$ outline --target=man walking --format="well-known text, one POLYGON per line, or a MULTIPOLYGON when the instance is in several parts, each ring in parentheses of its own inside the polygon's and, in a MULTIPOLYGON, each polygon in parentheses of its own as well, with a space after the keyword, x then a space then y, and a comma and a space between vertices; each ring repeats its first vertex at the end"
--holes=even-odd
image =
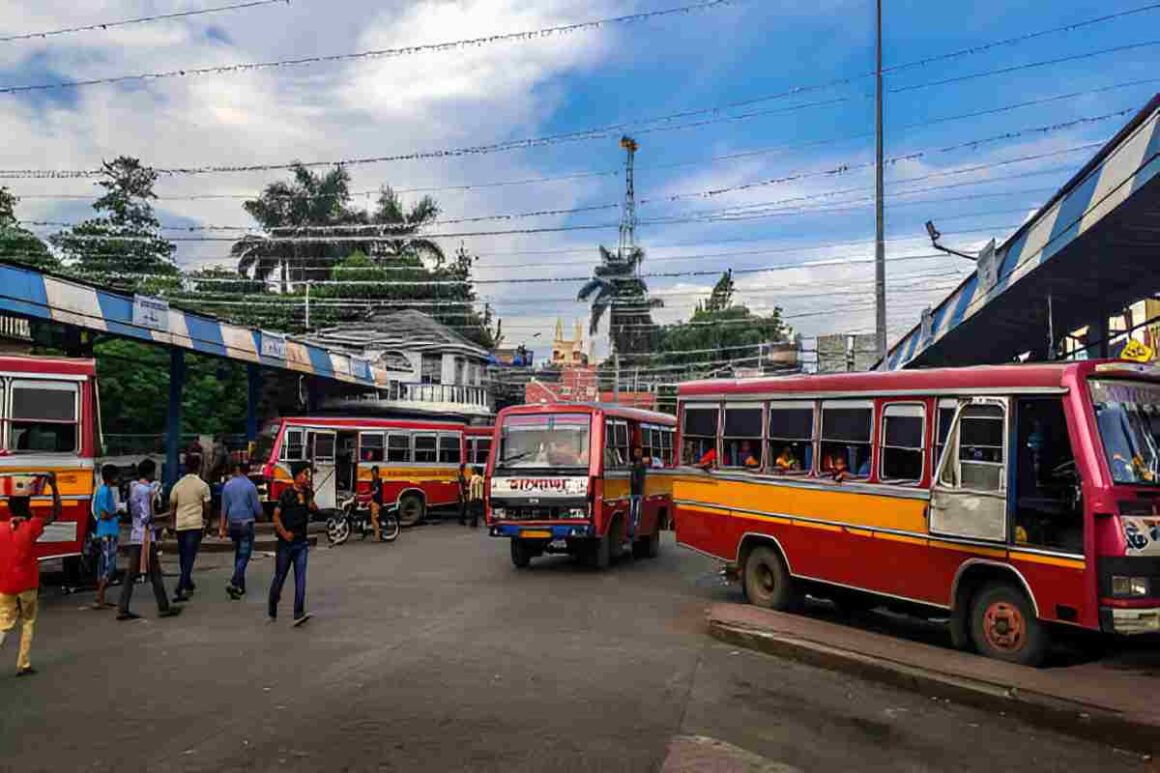
POLYGON ((239 600, 246 592, 245 574, 253 549, 256 519, 262 514, 262 508, 256 487, 249 477, 249 462, 240 460, 233 465, 233 474, 222 490, 222 512, 219 524, 219 537, 225 539, 227 532, 235 547, 234 573, 225 590, 232 600, 239 600))
POLYGON ((30 650, 38 609, 39 568, 34 546, 48 525, 60 515, 61 503, 54 473, 47 473, 25 477, 9 478, 7 482, 11 485, 7 511, 0 513, 0 646, 18 620, 22 623, 16 675, 23 676, 35 673, 30 660, 30 650), (52 513, 46 518, 32 515, 30 497, 38 493, 46 480, 51 487, 53 494, 52 513))
POLYGON ((275 508, 273 517, 277 538, 275 573, 269 594, 268 613, 270 622, 276 621, 278 607, 283 586, 293 563, 295 577, 294 626, 299 626, 311 617, 305 611, 305 599, 308 546, 307 534, 310 512, 318 512, 309 483, 310 466, 301 462, 293 465, 294 484, 283 491, 275 508))
POLYGON ((128 570, 123 581, 117 620, 133 620, 141 617, 129 610, 136 577, 143 574, 148 576, 152 585, 160 617, 171 617, 180 614, 181 607, 171 607, 165 591, 157 546, 159 535, 159 521, 166 519, 155 516, 155 502, 160 488, 153 478, 156 472, 156 464, 150 459, 144 459, 138 466, 138 479, 132 483, 128 503, 132 521, 129 544, 128 570))
POLYGON ((193 566, 204 534, 211 498, 210 486, 199 476, 203 460, 193 455, 187 455, 185 462, 186 473, 174 486, 170 493, 170 517, 174 519, 179 553, 180 576, 174 599, 178 603, 186 601, 195 589, 192 579, 193 566))
POLYGON ((100 547, 97 587, 94 609, 100 609, 116 606, 106 601, 106 589, 115 577, 120 530, 118 507, 115 491, 118 470, 115 465, 107 464, 101 468, 102 485, 98 488, 93 501, 93 508, 96 521, 95 537, 100 547))

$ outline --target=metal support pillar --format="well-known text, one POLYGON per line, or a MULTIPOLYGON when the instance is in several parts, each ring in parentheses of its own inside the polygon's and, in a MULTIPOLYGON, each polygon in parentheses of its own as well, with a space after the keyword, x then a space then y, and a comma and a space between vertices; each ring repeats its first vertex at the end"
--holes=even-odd
POLYGON ((181 417, 183 390, 185 375, 184 350, 175 347, 170 349, 169 395, 166 440, 166 461, 164 473, 164 483, 168 487, 178 480, 181 427, 182 427, 181 417))
POLYGON ((257 440, 258 434, 258 421, 257 410, 261 395, 262 379, 260 367, 255 364, 247 364, 247 405, 245 434, 248 442, 257 440))

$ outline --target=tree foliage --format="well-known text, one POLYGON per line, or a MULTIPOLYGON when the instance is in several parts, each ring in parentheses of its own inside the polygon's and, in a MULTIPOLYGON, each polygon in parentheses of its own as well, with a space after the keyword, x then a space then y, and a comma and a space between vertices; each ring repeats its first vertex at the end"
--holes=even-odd
POLYGON ((99 184, 106 192, 92 204, 99 215, 51 237, 53 244, 60 249, 70 266, 84 278, 132 291, 158 292, 162 289, 176 287, 179 270, 173 259, 175 245, 160 235, 160 224, 153 211, 151 201, 156 198, 153 188, 158 174, 135 158, 122 156, 103 163, 99 184))
POLYGON ((21 226, 15 214, 15 207, 19 200, 5 187, 0 187, 0 259, 16 262, 36 268, 47 270, 59 268, 59 263, 44 243, 34 234, 21 226))

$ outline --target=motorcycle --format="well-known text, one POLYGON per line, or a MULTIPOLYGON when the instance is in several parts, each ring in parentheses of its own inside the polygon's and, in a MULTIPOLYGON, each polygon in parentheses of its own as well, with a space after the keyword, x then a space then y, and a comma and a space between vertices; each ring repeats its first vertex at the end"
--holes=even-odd
MULTIPOLYGON (((365 539, 369 534, 373 534, 374 530, 371 518, 370 499, 355 495, 342 501, 338 511, 331 514, 327 519, 326 530, 330 546, 337 546, 346 542, 354 531, 358 531, 361 539, 365 539)), ((380 542, 394 542, 398 537, 401 530, 397 507, 380 507, 380 542)))

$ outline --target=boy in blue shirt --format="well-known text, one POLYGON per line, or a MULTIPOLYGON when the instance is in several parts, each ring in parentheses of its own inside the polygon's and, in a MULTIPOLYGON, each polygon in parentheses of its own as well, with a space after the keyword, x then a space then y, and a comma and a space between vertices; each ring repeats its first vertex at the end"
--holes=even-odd
POLYGON ((100 547, 97 590, 94 608, 99 609, 110 608, 116 605, 106 602, 105 598, 106 588, 115 578, 119 533, 118 505, 115 490, 118 471, 114 465, 106 464, 101 469, 102 485, 98 488, 93 501, 93 509, 96 520, 96 530, 95 535, 100 547))

